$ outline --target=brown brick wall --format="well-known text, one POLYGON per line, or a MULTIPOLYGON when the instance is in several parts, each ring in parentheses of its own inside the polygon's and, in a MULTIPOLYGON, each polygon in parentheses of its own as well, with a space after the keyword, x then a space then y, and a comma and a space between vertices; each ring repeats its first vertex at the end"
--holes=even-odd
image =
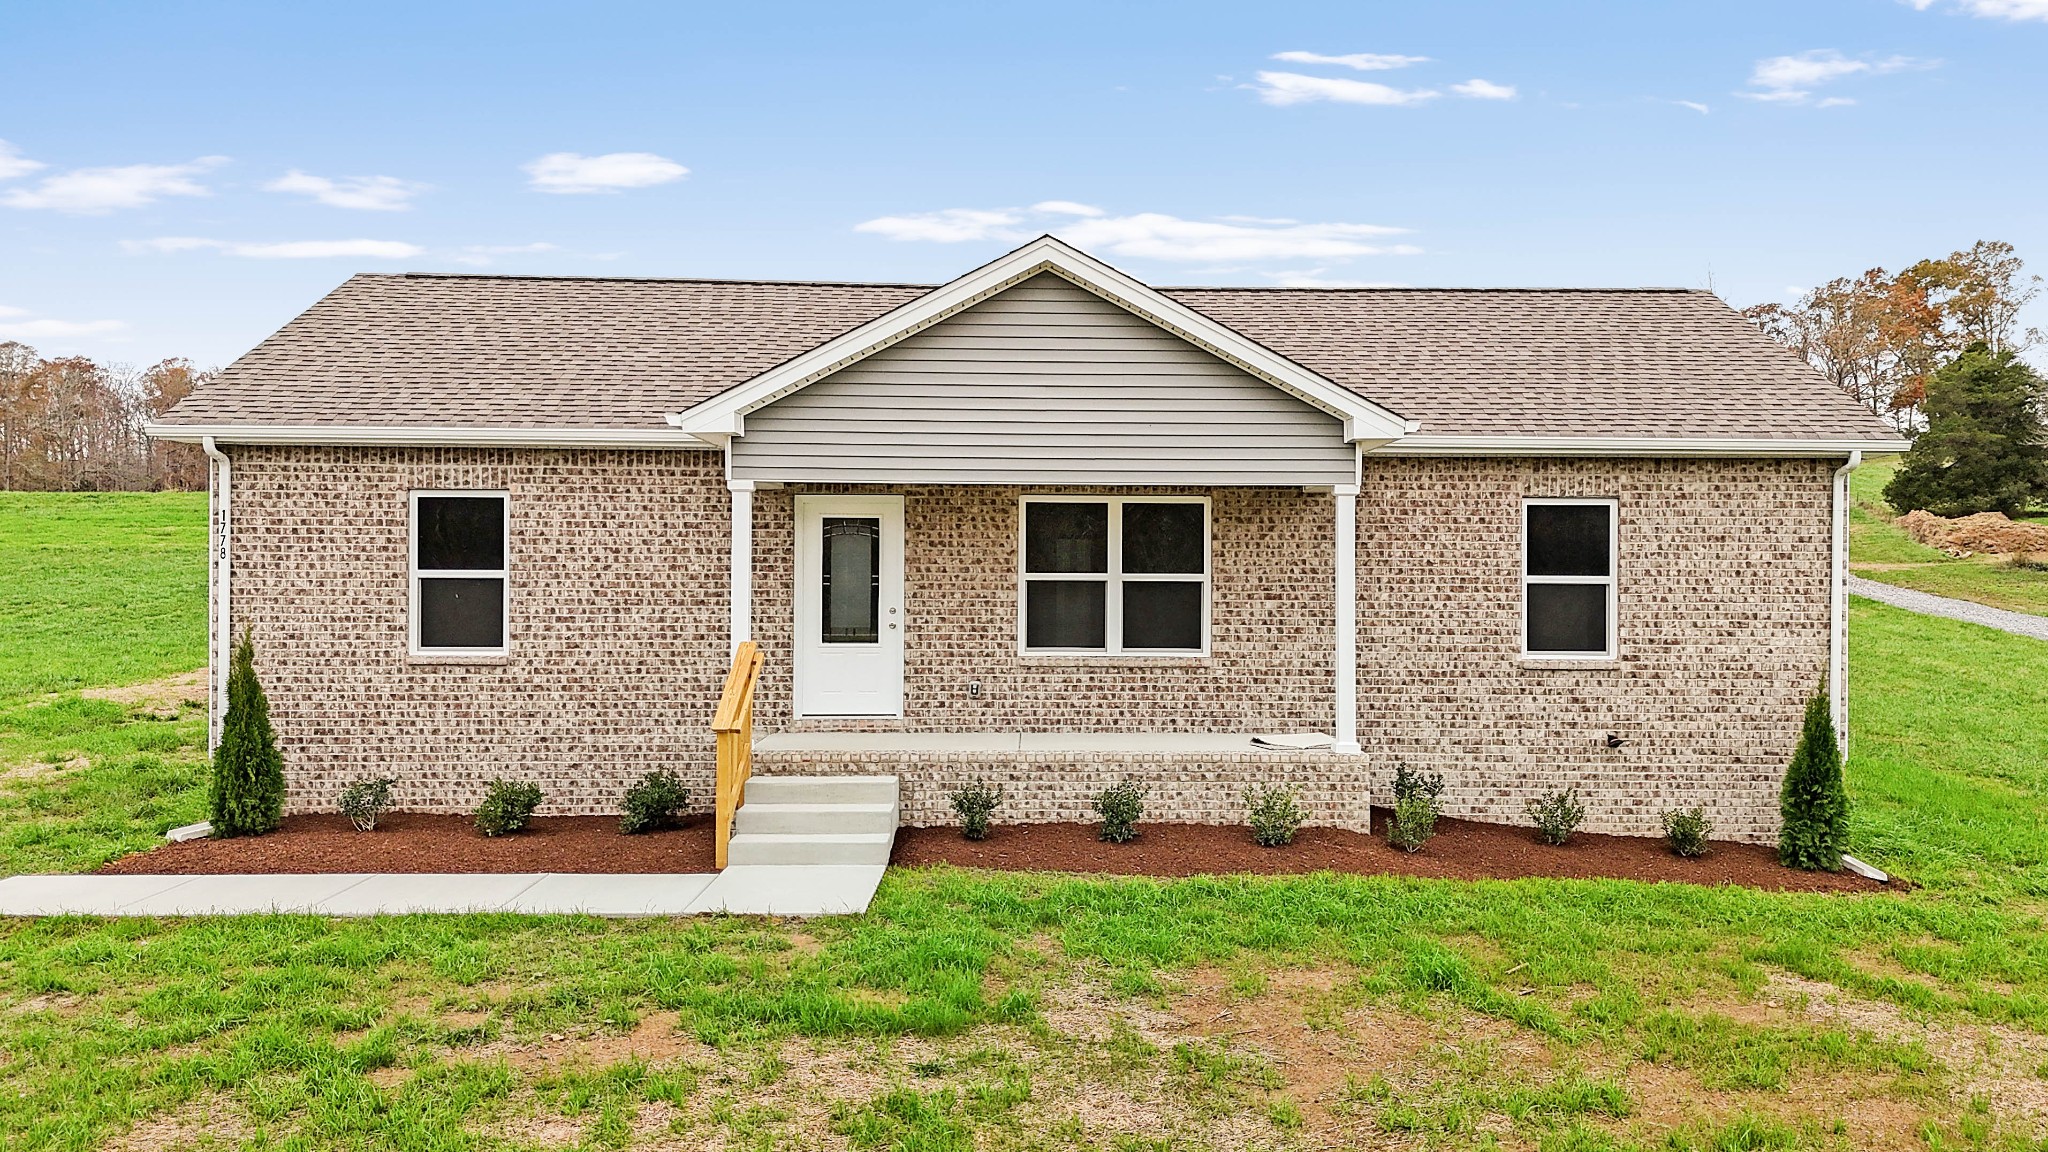
MULTIPOLYGON (((463 811, 494 774, 538 780, 555 811, 610 812, 625 785, 652 766, 674 767, 708 789, 712 750, 706 727, 726 661, 727 495, 714 453, 235 448, 235 617, 254 628, 297 808, 322 807, 355 775, 395 774, 404 806, 463 811), (413 488, 474 488, 512 491, 510 657, 498 664, 423 664, 406 659, 406 493, 413 488)), ((1725 835, 1755 840, 1774 835, 1776 783, 1796 734, 1801 703, 1826 662, 1829 463, 1822 461, 1493 460, 1368 458, 1359 505, 1360 733, 1379 800, 1397 759, 1447 775, 1450 812, 1515 822, 1530 795, 1575 782, 1589 798, 1589 829, 1650 831, 1664 809, 1703 802, 1725 835), (1525 496, 1609 496, 1621 501, 1620 659, 1610 665, 1547 667, 1519 660, 1519 500, 1525 496), (1617 751, 1599 741, 1611 729, 1630 741, 1617 751)), ((1024 658, 1016 654, 1016 488, 908 488, 906 495, 906 720, 887 726, 915 730, 1174 731, 1327 729, 1331 722, 1331 497, 1288 490, 1213 489, 1213 646, 1209 659, 1115 660, 1024 658)), ((788 718, 792 491, 756 493, 755 633, 769 656, 759 712, 765 730, 805 726, 788 718)), ((1241 783, 1276 775, 1271 758, 1203 764, 1139 756, 1102 770, 1157 773, 1158 816, 1234 822, 1241 783)), ((1057 774, 1018 763, 1016 811, 1079 819, 1098 780, 1077 781, 1065 756, 1057 774)), ((1334 820, 1360 775, 1334 758, 1301 758, 1317 814, 1334 820)), ((906 778, 906 813, 942 817, 945 765, 925 763, 906 778)))
POLYGON ((708 725, 727 659, 728 500, 720 458, 714 453, 416 449, 330 449, 233 447, 235 627, 251 626, 287 769, 292 809, 328 808, 347 781, 365 774, 397 777, 396 798, 407 809, 467 811, 494 775, 539 782, 552 812, 610 812, 629 781, 657 765, 681 771, 707 797, 714 762, 708 725), (407 660, 409 490, 483 488, 510 490, 508 657, 497 664, 416 663, 407 660))
POLYGON ((1518 823, 1527 798, 1572 783, 1588 800, 1587 830, 1655 832, 1662 811, 1703 803, 1721 836, 1763 841, 1775 837, 1777 786, 1798 732, 1805 696, 1821 681, 1827 657, 1832 468, 1829 461, 1366 458, 1360 500, 1360 740, 1385 779, 1397 761, 1445 773, 1450 811, 1518 823), (1612 497, 1619 501, 1619 660, 1611 665, 1559 666, 1519 660, 1519 501, 1544 496, 1612 497), (1603 746, 1606 730, 1629 741, 1619 750, 1603 746))

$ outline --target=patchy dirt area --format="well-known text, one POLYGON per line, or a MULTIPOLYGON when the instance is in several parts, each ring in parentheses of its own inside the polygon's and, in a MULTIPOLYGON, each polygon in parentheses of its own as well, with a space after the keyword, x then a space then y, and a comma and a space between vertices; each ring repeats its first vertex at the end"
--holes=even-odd
POLYGON ((288 816, 277 832, 257 837, 168 844, 110 862, 98 870, 102 874, 463 873, 700 873, 714 870, 710 816, 692 817, 677 829, 631 835, 621 834, 617 816, 537 817, 524 832, 502 837, 483 837, 465 816, 391 812, 380 819, 375 832, 359 833, 337 813, 288 816))
MULTIPOLYGON (((1740 885, 1771 890, 1871 892, 1886 888, 1848 873, 1807 873, 1781 867, 1771 848, 1716 842, 1704 858, 1688 860, 1672 854, 1661 839, 1578 833, 1563 847, 1541 844, 1529 828, 1446 819, 1438 823, 1438 835, 1416 854, 1396 850, 1379 837, 1331 828, 1303 828, 1289 847, 1259 848, 1245 827, 1144 823, 1136 840, 1121 845, 1101 842, 1094 824, 999 825, 984 842, 970 842, 953 827, 900 829, 891 863, 898 865, 943 863, 966 867, 1130 875, 1181 876, 1220 873, 1291 874, 1324 871, 1465 879, 1506 879, 1527 877, 1600 878, 1740 885)), ((1375 827, 1384 827, 1386 814, 1376 809, 1375 827)))
POLYGON ((83 689, 79 694, 85 698, 111 701, 158 719, 176 719, 184 706, 204 708, 208 697, 209 688, 206 669, 199 669, 158 680, 120 686, 83 689))

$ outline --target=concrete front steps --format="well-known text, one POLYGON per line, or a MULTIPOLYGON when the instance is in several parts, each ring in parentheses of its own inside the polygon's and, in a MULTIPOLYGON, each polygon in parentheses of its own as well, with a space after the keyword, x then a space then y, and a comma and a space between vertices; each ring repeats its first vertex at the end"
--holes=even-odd
POLYGON ((756 776, 746 782, 743 804, 736 814, 727 855, 730 865, 887 865, 900 816, 899 782, 896 776, 756 776))

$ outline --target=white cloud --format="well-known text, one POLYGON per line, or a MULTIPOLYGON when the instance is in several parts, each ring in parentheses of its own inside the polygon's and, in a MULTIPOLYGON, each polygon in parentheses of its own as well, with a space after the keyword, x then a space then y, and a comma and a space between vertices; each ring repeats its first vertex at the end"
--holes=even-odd
POLYGON ((1426 62, 1431 58, 1416 56, 1364 53, 1341 55, 1326 55, 1303 51, 1286 51, 1273 54, 1272 59, 1291 63, 1315 65, 1336 65, 1364 71, 1392 70, 1426 62))
POLYGON ((1467 98, 1494 100, 1514 100, 1517 95, 1517 90, 1514 86, 1494 84, 1483 79, 1475 78, 1468 81, 1450 86, 1452 91, 1467 98))
POLYGON ((685 178, 690 170, 684 166, 654 153, 626 152, 591 156, 563 152, 544 155, 522 167, 530 175, 530 186, 539 191, 567 194, 607 193, 662 184, 685 178))
POLYGON ((1104 210, 1098 207, 1071 201, 1057 200, 1048 200, 1032 205, 1030 210, 1034 212, 1085 217, 1098 217, 1105 214, 1104 210))
POLYGON ((855 225, 855 231, 878 234, 894 240, 950 243, 990 239, 1023 239, 1024 235, 1013 230, 1024 218, 1014 210, 945 209, 931 212, 881 217, 855 225))
POLYGON ((1036 207, 1029 209, 954 209, 877 218, 855 225, 855 230, 907 241, 952 242, 985 241, 1020 242, 1048 229, 1082 249, 1114 257, 1177 262, 1227 263, 1278 260, 1339 260, 1362 256, 1419 253, 1413 245, 1385 244, 1383 238, 1404 233, 1405 229, 1376 225, 1341 223, 1311 223, 1243 217, 1191 220, 1159 213, 1051 219, 1061 214, 1036 207))
POLYGON ((295 169, 263 186, 267 191, 305 195, 324 205, 346 209, 380 211, 397 211, 409 208, 411 199, 426 189, 424 185, 389 176, 342 177, 338 179, 316 176, 295 169))
POLYGON ((137 165, 78 169, 45 177, 34 186, 14 189, 0 196, 0 204, 22 209, 47 209, 70 214, 95 215, 146 205, 166 196, 204 197, 212 194, 193 177, 226 162, 226 157, 210 156, 179 165, 137 165))
POLYGON ((1264 103, 1280 106, 1317 102, 1326 102, 1388 106, 1414 105, 1435 98, 1440 93, 1426 89, 1400 89, 1372 82, 1347 79, 1318 77, 1295 73, 1260 71, 1258 75, 1258 85, 1252 86, 1264 103))
POLYGON ((558 246, 544 241, 518 245, 467 245, 453 259, 459 263, 475 266, 487 266, 500 257, 551 252, 558 250, 558 246))
POLYGON ((1852 98, 1840 97, 1828 97, 1817 102, 1815 106, 1820 108, 1851 106, 1857 102, 1852 98))
MULTIPOLYGON (((2048 0, 1949 0, 1948 6, 1977 17, 2017 21, 2030 20, 2048 21, 2048 0)), ((1906 0, 1915 9, 1925 11, 1934 5, 1935 0, 1906 0)))
POLYGON ((47 167, 43 163, 31 160, 24 156, 17 147, 4 140, 0 140, 0 180, 11 180, 47 167))
POLYGON ((407 242, 366 239, 326 240, 255 243, 192 237, 161 237, 140 241, 126 241, 123 246, 131 252, 175 253, 204 250, 211 250, 238 257, 258 259, 326 259, 330 258, 403 259, 422 255, 426 249, 407 242))
MULTIPOLYGON (((1811 50, 1799 54, 1764 58, 1755 63, 1749 82, 1752 89, 1736 93, 1748 99, 1771 103, 1802 104, 1810 102, 1815 88, 1852 76, 1884 74, 1937 67, 1939 62, 1898 55, 1880 58, 1850 58, 1834 50, 1811 50)), ((1833 106, 1854 102, 1841 98, 1819 101, 1819 106, 1833 106)))
POLYGON ((52 318, 20 319, 31 315, 26 309, 0 306, 0 340, 30 341, 105 334, 120 330, 126 326, 124 322, 110 319, 81 321, 71 321, 52 318))
POLYGON ((1686 100, 1674 100, 1670 103, 1698 112, 1703 115, 1710 114, 1710 107, 1703 103, 1686 100))
POLYGON ((1360 280, 1326 276, 1323 268, 1268 273, 1264 276, 1278 287, 1343 289, 1354 288, 1400 288, 1408 285, 1396 282, 1360 280))

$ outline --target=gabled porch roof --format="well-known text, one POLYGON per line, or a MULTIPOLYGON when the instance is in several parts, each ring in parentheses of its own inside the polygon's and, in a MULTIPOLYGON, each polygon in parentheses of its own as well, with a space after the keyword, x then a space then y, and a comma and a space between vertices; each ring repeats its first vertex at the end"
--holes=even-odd
POLYGON ((1391 443, 1413 429, 1412 423, 1048 234, 923 295, 786 361, 731 390, 669 417, 670 424, 702 439, 744 436, 746 416, 1040 275, 1054 275, 1341 421, 1343 439, 1370 447, 1391 443))

